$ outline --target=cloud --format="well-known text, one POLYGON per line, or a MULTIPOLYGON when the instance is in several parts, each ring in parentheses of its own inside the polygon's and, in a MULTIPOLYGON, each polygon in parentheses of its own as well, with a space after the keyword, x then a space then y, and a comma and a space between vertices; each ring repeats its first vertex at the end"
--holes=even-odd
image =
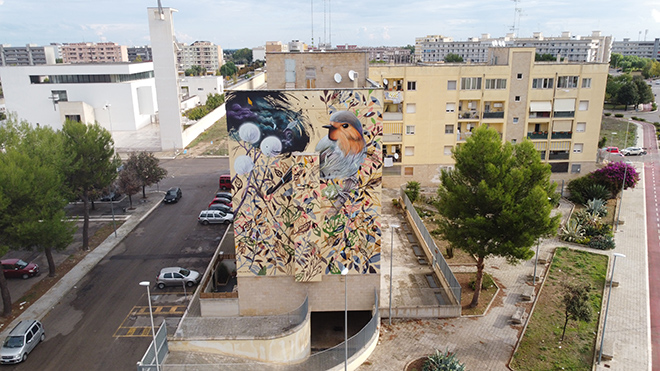
MULTIPOLYGON (((656 10, 658 9, 653 9, 651 13, 651 14, 653 18, 656 23, 660 23, 660 11, 656 10)), ((0 0, 0 5, 2 1, 3 0, 0 0)))
POLYGON ((0 5, 3 5, 4 4, 4 0, 0 0, 0 5))

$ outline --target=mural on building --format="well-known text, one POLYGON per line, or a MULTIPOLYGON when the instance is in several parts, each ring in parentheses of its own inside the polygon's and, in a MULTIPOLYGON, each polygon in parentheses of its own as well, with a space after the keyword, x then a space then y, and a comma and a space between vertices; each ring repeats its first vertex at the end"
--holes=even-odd
POLYGON ((382 170, 382 91, 363 90, 306 91, 235 91, 227 93, 227 123, 230 136, 230 152, 236 214, 234 225, 238 275, 291 275, 301 282, 321 280, 324 274, 339 274, 345 266, 353 273, 379 273, 381 245, 380 202, 382 170))

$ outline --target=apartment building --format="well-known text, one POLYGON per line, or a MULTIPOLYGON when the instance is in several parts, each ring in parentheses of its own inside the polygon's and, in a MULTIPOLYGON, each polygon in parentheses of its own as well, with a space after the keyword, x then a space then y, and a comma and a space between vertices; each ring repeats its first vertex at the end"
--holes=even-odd
POLYGON ((81 42, 79 43, 66 43, 61 46, 61 55, 64 63, 103 63, 128 62, 127 46, 121 45, 111 42, 97 43, 81 42))
POLYGON ((130 62, 136 62, 139 57, 142 62, 153 61, 152 51, 150 46, 144 45, 146 46, 138 46, 128 47, 127 50, 128 58, 130 62))
POLYGON ((644 58, 648 58, 660 61, 660 37, 652 41, 632 41, 628 38, 624 38, 623 41, 614 41, 612 45, 612 53, 615 53, 623 55, 635 55, 644 58))
POLYGON ((57 46, 38 46, 34 44, 27 44, 26 46, 14 47, 10 45, 6 44, 4 45, 0 45, 0 66, 23 66, 34 65, 55 64, 57 56, 57 46))
POLYGON ((182 73, 186 70, 194 66, 200 66, 206 69, 207 74, 214 74, 219 70, 223 63, 223 52, 220 46, 208 41, 196 41, 190 45, 179 44, 179 49, 177 53, 177 58, 179 65, 179 73, 182 73))
POLYGON ((358 51, 366 51, 368 54, 368 58, 371 63, 385 63, 389 64, 412 63, 414 57, 409 49, 398 47, 390 47, 382 46, 380 47, 365 47, 357 48, 358 51))
POLYGON ((425 37, 416 38, 415 51, 415 61, 430 62, 441 62, 449 54, 456 54, 462 57, 464 61, 480 63, 488 62, 487 58, 489 49, 493 47, 513 46, 522 47, 535 47, 538 54, 549 54, 566 60, 570 62, 588 62, 605 63, 609 62, 612 45, 612 36, 602 36, 600 31, 594 31, 590 36, 572 36, 570 32, 563 32, 560 37, 546 37, 540 32, 535 32, 532 37, 526 38, 515 37, 511 34, 498 38, 491 38, 489 34, 482 34, 480 38, 471 38, 465 41, 454 41, 453 38, 440 35, 429 35, 425 37))
POLYGON ((397 186, 410 180, 415 180, 427 185, 437 184, 441 170, 453 166, 451 152, 454 147, 466 141, 475 127, 486 125, 498 131, 503 139, 516 144, 527 139, 533 142, 542 160, 552 165, 553 179, 566 179, 595 170, 597 147, 608 68, 606 63, 535 62, 535 48, 490 48, 489 63, 474 64, 462 63, 429 65, 373 66, 369 69, 369 78, 385 86, 383 117, 384 133, 383 138, 385 158, 384 185, 397 186))

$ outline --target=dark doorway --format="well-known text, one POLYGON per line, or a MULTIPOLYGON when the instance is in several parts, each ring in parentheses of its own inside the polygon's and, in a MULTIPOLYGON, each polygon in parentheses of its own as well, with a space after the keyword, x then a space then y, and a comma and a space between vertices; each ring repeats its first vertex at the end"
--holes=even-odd
MULTIPOLYGON (((339 312, 311 312, 311 349, 312 353, 318 352, 335 346, 344 342, 344 311, 339 312)), ((348 337, 349 339, 361 330, 372 318, 372 313, 369 311, 348 311, 348 337)))

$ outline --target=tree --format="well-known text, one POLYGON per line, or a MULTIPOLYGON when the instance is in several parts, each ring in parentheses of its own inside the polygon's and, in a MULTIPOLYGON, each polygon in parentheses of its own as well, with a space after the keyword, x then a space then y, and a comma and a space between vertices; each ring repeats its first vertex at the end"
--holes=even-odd
POLYGON ((97 123, 89 125, 80 122, 67 120, 61 132, 63 136, 63 145, 65 156, 68 160, 66 164, 66 183, 71 194, 80 197, 83 202, 84 215, 82 237, 82 250, 89 250, 89 210, 90 196, 96 190, 102 189, 110 185, 117 176, 117 169, 120 165, 121 161, 114 151, 114 143, 110 133, 97 123))
POLYGON ((590 303, 589 294, 591 290, 591 287, 588 283, 584 285, 566 285, 563 300, 565 308, 565 321, 560 342, 564 340, 565 333, 568 322, 571 319, 578 321, 590 322, 593 315, 593 310, 590 303))
POLYGON ((55 62, 57 63, 55 64, 59 64, 63 63, 63 59, 61 58, 56 58, 55 62))
POLYGON ((415 46, 410 44, 409 44, 405 46, 404 49, 408 49, 409 50, 411 55, 413 55, 415 51, 415 46))
POLYGON ((419 182, 413 181, 409 181, 408 183, 407 181, 405 192, 407 196, 411 203, 413 203, 419 198, 420 190, 421 186, 419 182))
POLYGON ((234 61, 240 64, 250 64, 252 61, 253 56, 252 54, 252 50, 248 48, 244 48, 238 50, 233 53, 233 57, 232 57, 234 61))
POLYGON ((140 180, 137 175, 133 169, 124 168, 119 174, 117 183, 119 189, 121 193, 128 195, 129 199, 129 206, 132 210, 133 207, 132 202, 132 195, 133 195, 139 192, 142 186, 140 180))
POLYGON ((636 84, 632 82, 622 85, 618 91, 616 101, 620 104, 625 104, 625 110, 627 110, 627 106, 635 104, 638 101, 639 97, 636 84))
POLYGON ((636 108, 641 104, 652 102, 655 100, 654 95, 651 86, 644 81, 641 77, 638 76, 633 79, 633 83, 634 83, 637 89, 638 96, 635 102, 636 108))
POLYGON ((542 54, 536 53, 535 56, 535 61, 550 61, 552 62, 557 60, 557 59, 554 55, 547 53, 542 54))
POLYGON ((237 68, 234 63, 230 61, 221 66, 220 71, 221 75, 225 77, 232 76, 237 73, 237 68))
POLYGON ((464 62, 463 57, 460 56, 460 55, 452 53, 448 53, 444 58, 444 61, 448 63, 464 62))
POLYGON ((185 76, 201 76, 206 75, 206 68, 198 65, 193 65, 191 68, 184 70, 185 76))
POLYGON ((131 154, 125 164, 125 170, 133 171, 139 182, 142 188, 143 198, 146 198, 145 187, 156 183, 163 179, 167 174, 166 170, 159 166, 159 160, 150 152, 140 152, 136 155, 135 153, 131 154))
POLYGON ((135 59, 135 62, 143 62, 142 58, 140 58, 142 57, 138 55, 135 59))
POLYGON ((212 94, 210 92, 207 96, 207 98, 206 105, 209 111, 212 111, 224 103, 224 94, 220 94, 216 93, 212 94))
MULTIPOLYGON (((503 256, 512 263, 531 258, 534 254, 531 248, 540 236, 553 235, 557 229, 559 216, 550 217, 552 206, 550 198, 554 193, 555 184, 550 183, 550 166, 542 163, 532 143, 528 141, 515 145, 501 142, 500 135, 494 130, 482 125, 472 132, 466 143, 454 150, 455 170, 442 170, 441 177, 442 183, 438 190, 437 209, 443 218, 439 225, 440 234, 452 245, 477 257, 477 272, 475 287, 482 288, 484 264, 485 258, 492 256, 503 256)), ((478 305, 480 290, 476 289, 470 307, 478 305)))

